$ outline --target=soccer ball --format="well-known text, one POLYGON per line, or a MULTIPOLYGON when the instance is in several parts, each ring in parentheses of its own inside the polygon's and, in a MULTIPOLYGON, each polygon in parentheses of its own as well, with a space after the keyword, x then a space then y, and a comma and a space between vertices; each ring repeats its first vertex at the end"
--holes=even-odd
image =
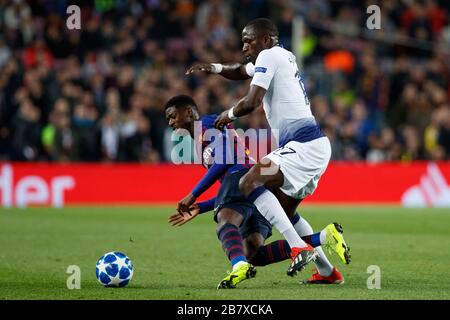
POLYGON ((130 259, 124 254, 120 252, 109 252, 100 257, 96 265, 96 276, 99 282, 106 287, 123 287, 127 285, 132 278, 133 274, 133 265, 130 259))

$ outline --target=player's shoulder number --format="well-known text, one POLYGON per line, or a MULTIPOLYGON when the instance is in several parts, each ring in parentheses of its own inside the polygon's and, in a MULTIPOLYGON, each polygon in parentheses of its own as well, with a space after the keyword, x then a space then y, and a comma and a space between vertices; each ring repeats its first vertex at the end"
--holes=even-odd
POLYGON ((309 99, 308 99, 304 83, 303 78, 299 71, 297 66, 295 65, 296 59, 295 55, 294 54, 290 52, 288 56, 288 61, 295 66, 295 78, 298 79, 300 87, 303 93, 305 101, 305 104, 308 105, 310 104, 309 99))

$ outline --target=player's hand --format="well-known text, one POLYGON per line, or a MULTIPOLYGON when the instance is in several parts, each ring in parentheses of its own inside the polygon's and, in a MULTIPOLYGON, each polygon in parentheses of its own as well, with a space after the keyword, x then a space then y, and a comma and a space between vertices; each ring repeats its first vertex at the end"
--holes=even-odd
POLYGON ((217 129, 222 131, 223 129, 227 124, 232 122, 232 121, 228 116, 228 110, 226 110, 219 115, 215 121, 214 126, 217 129))
POLYGON ((200 208, 197 204, 193 204, 190 208, 188 212, 184 212, 183 216, 177 212, 169 216, 169 218, 168 222, 173 226, 180 226, 190 221, 196 217, 200 212, 200 208))
POLYGON ((198 63, 193 65, 186 71, 186 73, 184 74, 189 75, 198 71, 204 72, 209 74, 213 73, 212 70, 213 67, 212 67, 211 63, 198 63))
POLYGON ((194 204, 197 198, 191 193, 190 193, 178 203, 177 210, 179 214, 183 215, 183 212, 188 212, 190 207, 194 204))

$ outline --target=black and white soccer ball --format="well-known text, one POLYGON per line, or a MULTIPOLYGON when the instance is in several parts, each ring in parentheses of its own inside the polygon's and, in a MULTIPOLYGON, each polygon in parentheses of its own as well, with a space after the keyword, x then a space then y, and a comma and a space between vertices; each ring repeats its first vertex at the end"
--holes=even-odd
POLYGON ((125 287, 131 280, 133 276, 133 271, 134 267, 130 259, 124 254, 120 252, 109 252, 100 257, 96 265, 96 276, 98 280, 103 286, 108 287, 125 287))

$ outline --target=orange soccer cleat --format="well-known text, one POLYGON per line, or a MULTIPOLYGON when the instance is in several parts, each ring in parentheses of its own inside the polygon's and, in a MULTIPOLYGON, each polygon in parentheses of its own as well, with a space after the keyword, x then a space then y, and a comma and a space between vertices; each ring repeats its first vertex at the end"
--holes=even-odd
POLYGON ((304 284, 343 284, 344 282, 344 278, 342 274, 334 267, 332 273, 328 276, 324 276, 320 275, 320 274, 316 268, 315 269, 313 275, 308 279, 301 282, 299 283, 304 284))

